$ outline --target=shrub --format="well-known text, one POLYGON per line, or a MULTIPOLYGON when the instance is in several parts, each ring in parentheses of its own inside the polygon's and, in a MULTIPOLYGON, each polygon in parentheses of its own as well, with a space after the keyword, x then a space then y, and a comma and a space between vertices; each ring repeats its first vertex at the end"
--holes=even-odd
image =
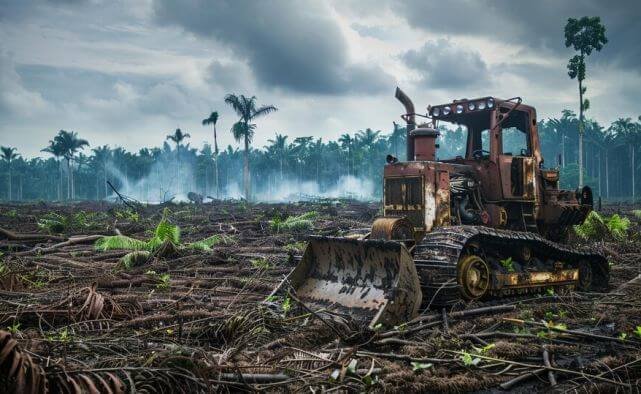
POLYGON ((285 230, 288 231, 301 231, 308 230, 312 228, 314 224, 314 220, 318 217, 318 213, 315 211, 311 211, 297 216, 290 216, 283 220, 279 218, 276 218, 270 221, 270 226, 273 231, 278 232, 285 230))
POLYGON ((595 211, 592 211, 581 225, 574 226, 575 233, 581 238, 585 240, 602 240, 607 238, 622 239, 626 236, 630 223, 630 219, 615 214, 610 217, 606 217, 602 216, 595 211))

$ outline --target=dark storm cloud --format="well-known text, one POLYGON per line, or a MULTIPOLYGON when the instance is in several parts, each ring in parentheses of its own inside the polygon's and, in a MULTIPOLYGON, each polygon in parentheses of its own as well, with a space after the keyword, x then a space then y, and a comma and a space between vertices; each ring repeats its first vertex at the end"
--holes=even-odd
POLYGON ((197 35, 210 38, 229 47, 249 65, 259 83, 266 86, 307 93, 335 94, 349 92, 370 93, 393 85, 393 78, 376 68, 351 65, 348 60, 347 47, 338 25, 331 17, 324 5, 312 2, 258 1, 221 1, 211 2, 200 0, 186 2, 166 0, 159 0, 154 3, 155 17, 160 24, 173 24, 197 35))
POLYGON ((401 57, 407 66, 419 73, 421 77, 421 82, 424 86, 434 88, 462 88, 489 84, 487 66, 478 52, 470 51, 454 46, 449 40, 441 39, 427 42, 420 49, 407 51, 401 57))
POLYGON ((403 0, 395 8, 413 27, 436 33, 484 37, 499 42, 522 45, 544 55, 546 52, 557 55, 570 55, 570 49, 565 48, 563 30, 568 17, 600 16, 606 27, 609 41, 602 53, 594 55, 597 61, 614 62, 624 66, 638 69, 641 62, 641 48, 638 44, 638 40, 641 35, 641 0, 604 1, 596 0, 577 1, 561 0, 524 1, 502 0, 468 0, 441 2, 414 0, 403 0))

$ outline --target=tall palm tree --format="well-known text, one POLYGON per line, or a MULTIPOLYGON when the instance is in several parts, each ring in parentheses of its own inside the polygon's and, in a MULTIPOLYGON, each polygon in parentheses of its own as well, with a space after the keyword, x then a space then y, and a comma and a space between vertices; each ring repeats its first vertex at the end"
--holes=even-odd
POLYGON ((354 138, 350 135, 348 133, 344 133, 346 134, 342 134, 339 138, 338 141, 341 145, 342 148, 347 150, 347 169, 348 177, 351 173, 351 163, 352 149, 354 142, 354 138))
POLYGON ((60 130, 58 134, 54 138, 55 143, 59 144, 64 153, 64 157, 67 163, 68 177, 68 195, 71 199, 75 199, 75 190, 73 172, 73 168, 70 161, 74 160, 75 154, 80 150, 84 149, 85 146, 89 146, 88 140, 78 138, 78 134, 74 131, 68 132, 64 130, 60 130))
POLYGON ((174 133, 166 136, 166 140, 172 140, 176 145, 176 177, 179 183, 183 183, 180 177, 181 171, 181 154, 180 150, 181 146, 181 142, 190 137, 190 133, 183 133, 181 129, 177 128, 174 133))
POLYGON ((177 149, 178 150, 183 140, 187 139, 185 138, 190 138, 190 134, 188 133, 183 133, 181 129, 177 128, 174 133, 166 136, 166 139, 169 140, 173 141, 176 145, 177 149))
POLYGON ((18 150, 13 147, 6 147, 2 146, 0 149, 0 159, 7 163, 8 167, 8 200, 10 201, 12 198, 12 162, 20 156, 16 151, 18 150))
POLYGON ((269 139, 268 141, 272 146, 267 147, 268 151, 278 158, 280 174, 280 180, 283 181, 283 171, 284 163, 289 157, 290 151, 290 147, 287 143, 288 136, 276 133, 275 138, 273 139, 269 139))
POLYGON ((631 183, 632 191, 632 199, 635 200, 635 170, 636 166, 635 159, 635 150, 638 138, 635 132, 635 125, 629 117, 627 118, 620 118, 613 122, 611 128, 616 132, 617 136, 629 146, 631 175, 632 175, 631 183))
POLYGON ((213 125, 214 133, 214 152, 215 174, 215 181, 216 193, 217 199, 219 196, 219 182, 218 159, 218 155, 219 151, 217 143, 217 137, 216 126, 219 116, 218 111, 213 111, 208 118, 202 120, 202 125, 205 126, 211 124, 213 125))
POLYGON ((250 123, 254 120, 277 110, 276 106, 269 105, 257 107, 255 95, 249 98, 242 95, 228 94, 225 98, 225 102, 232 107, 239 117, 239 121, 232 126, 232 133, 238 143, 242 138, 244 142, 243 169, 243 181, 245 198, 250 199, 250 179, 249 156, 249 147, 253 137, 255 128, 255 124, 250 123))
POLYGON ((49 140, 49 145, 41 150, 43 152, 49 153, 53 155, 57 163, 58 169, 57 196, 58 200, 62 200, 62 183, 63 179, 62 170, 62 159, 65 153, 61 144, 53 140, 49 140))
MULTIPOLYGON (((107 174, 107 165, 112 158, 112 152, 108 145, 103 145, 103 146, 92 149, 94 154, 93 159, 95 163, 96 168, 102 172, 102 178, 104 190, 104 197, 106 198, 108 193, 106 176, 107 174)), ((96 196, 99 200, 99 188, 97 184, 96 191, 96 196)), ((96 181, 98 178, 96 175, 96 181)))

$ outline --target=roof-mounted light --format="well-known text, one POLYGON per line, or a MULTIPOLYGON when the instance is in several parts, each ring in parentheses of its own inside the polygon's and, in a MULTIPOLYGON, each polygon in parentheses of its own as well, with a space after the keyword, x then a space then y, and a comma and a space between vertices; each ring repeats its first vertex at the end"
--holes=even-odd
POLYGON ((479 101, 478 104, 478 109, 480 110, 484 110, 486 107, 486 102, 484 101, 479 101))
POLYGON ((450 106, 447 106, 443 107, 443 115, 446 116, 450 114, 451 112, 451 108, 450 106))
POLYGON ((470 111, 474 111, 476 108, 476 104, 473 102, 469 102, 468 105, 468 110, 470 111))
POLYGON ((459 104, 456 107, 456 113, 459 114, 463 113, 464 109, 463 105, 459 104))
POLYGON ((440 116, 440 108, 438 107, 434 107, 432 110, 432 116, 436 117, 440 116))
POLYGON ((487 107, 490 109, 494 107, 495 103, 493 98, 489 98, 487 101, 487 107))

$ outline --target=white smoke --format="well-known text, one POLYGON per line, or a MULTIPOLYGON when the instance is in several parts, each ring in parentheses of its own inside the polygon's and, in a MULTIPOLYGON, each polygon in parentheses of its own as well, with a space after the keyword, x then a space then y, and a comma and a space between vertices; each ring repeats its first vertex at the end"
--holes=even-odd
POLYGON ((135 180, 128 172, 124 172, 111 163, 107 163, 108 179, 117 179, 119 185, 118 192, 128 197, 142 202, 151 203, 161 203, 172 199, 176 202, 188 201, 187 194, 191 191, 197 191, 193 184, 193 173, 191 165, 182 164, 178 164, 174 161, 156 161, 152 166, 148 174, 141 179, 135 180))
MULTIPOLYGON (((153 164, 148 174, 140 180, 132 180, 133 177, 116 167, 111 163, 107 164, 108 179, 118 179, 118 191, 126 196, 145 203, 161 203, 172 199, 176 202, 189 201, 186 194, 193 192, 201 194, 205 197, 216 196, 212 180, 209 185, 211 190, 201 190, 203 186, 197 187, 194 183, 193 170, 189 164, 178 165, 173 161, 169 162, 165 161, 153 164)), ((341 176, 335 183, 330 186, 321 185, 314 181, 301 181, 290 177, 281 180, 279 175, 267 176, 267 181, 259 186, 252 185, 252 201, 263 202, 290 202, 322 198, 349 198, 368 201, 377 200, 373 181, 349 175, 341 176)), ((242 176, 240 173, 237 181, 222 186, 219 195, 221 199, 241 199, 245 198, 242 186, 242 176)))
POLYGON ((300 181, 291 179, 277 180, 273 183, 269 183, 253 193, 253 199, 266 202, 287 202, 298 201, 317 198, 350 198, 367 201, 376 199, 374 183, 370 180, 358 178, 350 175, 348 176, 341 176, 334 185, 328 187, 319 185, 316 181, 300 181))

